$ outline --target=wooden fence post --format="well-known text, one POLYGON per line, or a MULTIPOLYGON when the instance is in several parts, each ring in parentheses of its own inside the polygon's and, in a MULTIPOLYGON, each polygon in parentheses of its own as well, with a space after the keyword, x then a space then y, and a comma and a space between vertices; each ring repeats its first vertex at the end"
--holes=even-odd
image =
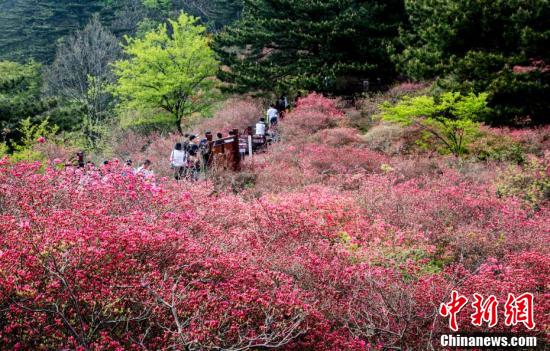
POLYGON ((234 171, 240 171, 241 167, 240 166, 241 161, 241 157, 239 149, 239 129, 233 129, 233 133, 232 133, 234 137, 233 149, 234 165, 233 164, 234 171))

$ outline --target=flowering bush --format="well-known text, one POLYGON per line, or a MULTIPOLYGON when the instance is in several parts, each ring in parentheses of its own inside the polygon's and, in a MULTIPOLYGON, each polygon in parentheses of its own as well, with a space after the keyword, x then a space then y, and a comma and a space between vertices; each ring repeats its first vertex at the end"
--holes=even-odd
POLYGON ((214 116, 201 122, 195 129, 203 133, 209 131, 215 135, 216 133, 221 132, 226 135, 230 131, 236 128, 242 131, 243 130, 250 126, 254 126, 260 117, 264 116, 264 112, 260 103, 251 99, 242 99, 234 98, 226 101, 214 115, 214 116))
MULTIPOLYGON (((247 161, 245 173, 227 176, 241 179, 226 183, 247 183, 229 193, 209 182, 181 183, 137 175, 117 161, 98 168, 57 168, 58 159, 49 165, 0 161, 0 343, 5 349, 24 350, 72 349, 77 350, 221 350, 335 350, 440 349, 437 334, 449 332, 448 320, 438 315, 440 304, 447 301, 453 288, 472 300, 474 294, 495 295, 502 307, 508 293, 534 293, 535 302, 536 335, 543 339, 549 327, 547 280, 550 268, 548 251, 550 215, 547 201, 537 201, 537 212, 525 205, 516 192, 499 193, 499 168, 494 164, 458 162, 454 159, 392 156, 364 148, 350 128, 331 128, 344 118, 329 100, 313 94, 292 113, 329 114, 315 133, 295 115, 285 122, 308 131, 303 139, 288 139, 247 161)), ((155 166, 163 164, 177 136, 154 136, 120 147, 120 157, 150 158, 155 166)), ((523 183, 514 183, 514 189, 539 184, 545 170, 541 160, 523 183)), ((461 331, 476 332, 487 330, 470 324, 470 305, 459 316, 461 331)), ((511 328, 501 324, 493 330, 525 334, 522 324, 511 328)))
POLYGON ((526 153, 530 153, 538 156, 542 156, 546 150, 550 150, 550 126, 542 126, 540 127, 527 129, 491 128, 484 127, 482 130, 490 136, 497 138, 508 140, 512 140, 515 143, 519 144, 526 153))
POLYGON ((328 145, 308 143, 295 145, 291 144, 278 147, 270 154, 266 156, 263 164, 259 166, 261 170, 258 174, 258 187, 276 192, 277 189, 290 188, 316 183, 331 184, 338 184, 342 177, 371 173, 382 173, 381 165, 389 161, 384 155, 367 149, 354 146, 333 147, 328 145))
POLYGON ((188 192, 169 192, 127 172, 113 168, 84 174, 78 169, 46 170, 44 174, 37 173, 39 164, 4 165, 0 169, 2 215, 0 223, 0 303, 1 309, 0 338, 6 347, 17 349, 52 348, 70 348, 100 350, 144 347, 153 349, 184 348, 214 349, 218 348, 243 349, 292 345, 310 328, 323 328, 323 318, 312 312, 313 305, 306 302, 308 296, 295 286, 288 276, 247 263, 248 254, 226 253, 205 243, 199 235, 223 235, 220 231, 199 226, 203 223, 193 209, 188 192))
POLYGON ((289 140, 295 139, 299 139, 324 129, 335 127, 342 121, 344 116, 341 111, 337 109, 335 101, 326 98, 319 94, 313 93, 306 97, 298 100, 297 107, 285 116, 281 123, 281 128, 283 132, 283 136, 289 140))
POLYGON ((337 147, 350 145, 351 146, 356 146, 361 143, 361 139, 359 134, 357 130, 352 128, 333 128, 331 129, 325 129, 320 131, 311 137, 311 141, 314 143, 337 147))
POLYGON ((111 144, 106 157, 125 161, 130 159, 135 167, 141 164, 146 159, 150 160, 152 165, 152 169, 157 176, 161 177, 172 176, 174 171, 170 168, 170 154, 177 142, 181 142, 183 137, 176 134, 166 134, 152 133, 148 135, 141 134, 130 131, 119 131, 113 135, 111 144))

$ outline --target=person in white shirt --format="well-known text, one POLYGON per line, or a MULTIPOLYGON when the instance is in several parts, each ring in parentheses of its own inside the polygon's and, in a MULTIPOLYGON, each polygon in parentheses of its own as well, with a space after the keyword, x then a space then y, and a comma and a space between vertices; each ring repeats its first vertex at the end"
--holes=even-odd
POLYGON ((278 121, 279 113, 279 112, 276 107, 275 104, 271 104, 270 108, 267 111, 267 115, 268 121, 270 125, 276 125, 278 121))
POLYGON ((187 155, 183 148, 182 144, 178 142, 175 146, 170 156, 170 163, 175 172, 174 176, 176 180, 180 180, 184 172, 187 159, 187 155))
POLYGON ((266 129, 265 119, 263 118, 262 117, 256 125, 256 135, 265 135, 266 129))
POLYGON ((147 178, 147 177, 155 175, 151 169, 151 166, 152 164, 150 160, 146 159, 143 164, 143 165, 137 168, 134 173, 137 175, 141 175, 147 178))

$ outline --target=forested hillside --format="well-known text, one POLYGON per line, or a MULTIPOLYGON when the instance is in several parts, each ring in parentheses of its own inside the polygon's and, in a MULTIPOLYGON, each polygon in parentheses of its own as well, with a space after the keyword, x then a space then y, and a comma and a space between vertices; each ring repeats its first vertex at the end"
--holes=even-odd
POLYGON ((41 62, 51 62, 55 54, 56 43, 65 36, 83 27, 88 21, 93 13, 104 10, 103 4, 100 0, 94 1, 82 0, 78 1, 58 0, 45 0, 41 1, 25 0, 5 0, 0 2, 0 59, 14 60, 23 62, 31 58, 41 62))
POLYGON ((175 0, 171 1, 155 0, 51 0, 1 0, 0 5, 0 59, 24 62, 31 58, 43 63, 49 63, 54 59, 57 42, 63 41, 64 37, 84 27, 94 13, 99 13, 102 21, 106 26, 110 27, 115 34, 120 37, 126 34, 135 34, 139 27, 139 23, 145 20, 160 21, 169 16, 176 16, 181 10, 202 18, 212 30, 218 30, 235 20, 240 13, 242 5, 239 0, 226 1, 216 0, 211 1, 201 0, 175 0))

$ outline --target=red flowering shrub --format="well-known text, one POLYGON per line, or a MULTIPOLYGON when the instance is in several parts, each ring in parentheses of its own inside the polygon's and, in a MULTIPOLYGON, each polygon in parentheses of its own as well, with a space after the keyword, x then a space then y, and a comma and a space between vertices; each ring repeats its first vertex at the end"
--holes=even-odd
POLYGON ((502 257, 511 252, 520 252, 524 250, 544 250, 550 227, 549 211, 540 211, 534 215, 530 209, 524 208, 520 202, 509 198, 500 200, 496 195, 496 189, 487 185, 461 179, 460 175, 450 170, 438 175, 429 175, 402 182, 391 177, 372 176, 364 182, 359 194, 361 203, 373 218, 383 218, 386 222, 404 230, 421 231, 439 250, 437 260, 442 262, 459 262, 470 268, 475 267, 489 257, 502 257))
MULTIPOLYGON (((5 349, 24 350, 72 349, 77 350, 220 350, 336 350, 441 349, 436 335, 449 332, 448 321, 438 313, 441 304, 448 301, 452 289, 473 301, 473 294, 494 295, 503 307, 507 293, 533 293, 535 301, 535 334, 543 339, 549 327, 547 280, 550 268, 549 246, 550 214, 547 201, 537 202, 536 210, 523 204, 515 193, 497 193, 495 164, 456 162, 447 159, 391 156, 363 148, 349 128, 334 128, 342 118, 331 101, 315 94, 304 99, 282 127, 293 125, 307 136, 303 139, 287 139, 246 161, 247 173, 256 180, 254 187, 239 194, 227 194, 209 182, 186 183, 136 175, 117 160, 99 168, 76 169, 0 161, 0 343, 5 349), (298 120, 301 116, 330 115, 318 124, 298 120)), ((135 160, 150 158, 158 176, 178 136, 149 138, 140 152, 132 153, 139 147, 130 145, 122 154, 135 160)), ((457 318, 462 331, 487 331, 486 327, 473 327, 469 321, 474 309, 468 304, 457 318)), ((502 322, 493 330, 525 334, 525 326, 506 327, 502 322)), ((539 170, 528 181, 539 184, 539 170)))
POLYGON ((299 100, 294 110, 287 114, 280 124, 284 136, 288 141, 293 142, 293 139, 300 139, 324 129, 335 127, 343 120, 344 115, 341 111, 337 109, 335 101, 326 98, 319 94, 313 93, 306 97, 299 100))
POLYGON ((257 184, 262 189, 275 191, 287 187, 293 188, 300 186, 317 183, 331 184, 338 183, 343 177, 368 173, 377 173, 382 172, 381 165, 389 161, 385 156, 367 149, 354 146, 333 147, 328 145, 307 143, 295 145, 291 144, 276 147, 265 159, 258 174, 257 184))
POLYGON ((115 349, 136 347, 141 344, 154 349, 166 348, 172 345, 205 349, 219 347, 257 347, 261 345, 284 345, 303 334, 309 308, 300 301, 301 293, 287 284, 288 278, 258 269, 247 269, 241 256, 229 256, 194 242, 190 230, 197 222, 192 213, 185 211, 172 213, 163 190, 130 174, 115 173, 86 175, 87 181, 76 171, 68 170, 61 173, 48 169, 45 174, 37 174, 38 166, 18 164, 12 167, 2 166, 0 175, 2 212, 0 224, 0 301, 2 317, 0 336, 3 345, 17 349, 54 348, 115 349), (232 311, 225 315, 219 311, 232 311))
POLYGON ((361 143, 361 139, 357 130, 352 128, 334 128, 330 129, 325 129, 320 131, 314 135, 310 138, 311 142, 336 147, 345 146, 349 145, 354 146, 361 143))
POLYGON ((550 126, 541 126, 541 127, 526 129, 512 129, 503 127, 499 128, 495 128, 483 127, 482 131, 486 133, 489 138, 504 140, 506 141, 510 140, 514 143, 520 144, 525 153, 530 153, 541 156, 546 150, 550 150, 550 126))
MULTIPOLYGON (((457 261, 472 267, 489 261, 489 253, 515 266, 522 263, 506 253, 517 252, 534 264, 521 273, 533 277, 535 283, 516 287, 537 292, 544 276, 538 267, 543 262, 540 254, 526 255, 527 250, 536 253, 546 247, 547 211, 533 217, 512 202, 505 202, 448 174, 449 181, 438 187, 441 178, 395 183, 389 175, 365 175, 361 199, 323 186, 308 187, 296 193, 268 194, 253 202, 231 195, 208 197, 209 186, 168 183, 162 186, 114 167, 84 174, 77 169, 39 171, 39 165, 7 164, 0 166, 0 232, 0 338, 6 347, 17 349, 83 348, 93 350, 184 347, 201 349, 281 347, 287 349, 371 349, 400 346, 416 349, 430 341, 435 308, 447 298, 448 288, 458 276, 445 268, 457 261)), ((465 287, 492 294, 491 284, 475 285, 476 279, 488 279, 481 270, 466 280, 465 287)), ((537 322, 543 328, 548 322, 538 307, 537 322)), ((520 280, 513 274, 510 282, 520 280)))
POLYGON ((157 177, 172 177, 173 171, 170 167, 170 155, 176 143, 182 141, 183 137, 177 134, 165 134, 153 133, 149 135, 143 135, 135 132, 127 131, 113 136, 113 144, 110 146, 112 151, 107 154, 119 160, 124 161, 129 159, 133 161, 134 168, 140 165, 147 159, 152 162, 152 169, 157 177))
POLYGON ((214 115, 214 116, 201 122, 194 129, 202 133, 209 131, 215 134, 222 131, 226 136, 228 132, 236 128, 242 131, 248 127, 256 124, 260 117, 264 116, 265 113, 260 103, 251 99, 239 99, 236 98, 227 100, 214 115))

